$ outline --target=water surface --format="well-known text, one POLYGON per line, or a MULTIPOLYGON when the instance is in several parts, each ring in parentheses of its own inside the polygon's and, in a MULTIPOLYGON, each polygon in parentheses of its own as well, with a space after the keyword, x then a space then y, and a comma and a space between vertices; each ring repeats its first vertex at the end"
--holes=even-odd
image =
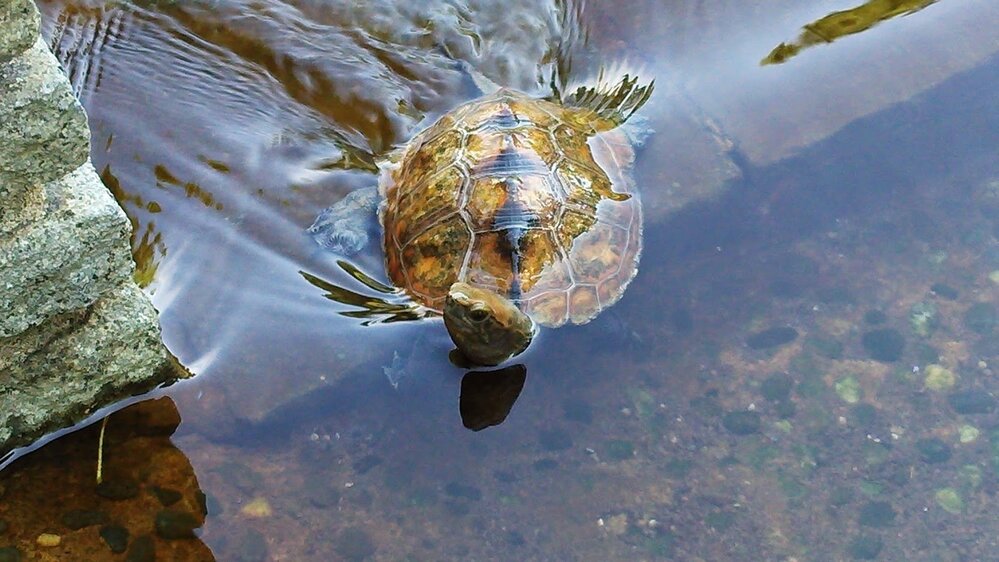
MULTIPOLYGON (((862 5, 849 2, 637 2, 625 10, 610 2, 418 2, 297 2, 42 3, 45 33, 91 117, 93 163, 133 220, 137 277, 158 307, 168 348, 198 377, 153 394, 158 398, 109 417, 104 453, 105 485, 93 487, 98 426, 72 433, 11 464, 0 473, 0 547, 13 544, 30 559, 114 559, 100 529, 116 525, 128 529, 127 547, 171 560, 987 560, 996 553, 997 413, 999 338, 999 94, 999 8, 985 1, 927 3, 906 16, 888 13, 863 30, 804 48, 780 64, 760 64, 777 46, 798 41, 807 25, 862 5), (543 96, 553 75, 570 82, 624 62, 658 85, 641 115, 655 132, 639 151, 635 170, 647 223, 640 272, 621 301, 590 324, 545 332, 521 360, 527 372, 496 393, 518 396, 504 422, 480 431, 466 430, 458 404, 466 371, 450 364, 439 321, 362 325, 299 273, 366 291, 303 233, 320 209, 373 180, 373 163, 441 113, 478 94, 465 64, 498 83, 543 96), (108 520, 74 529, 73 510, 101 512, 108 520), (41 532, 62 536, 54 551, 35 546, 41 532), (387 365, 408 373, 394 387, 383 372, 387 365)), ((365 272, 384 280, 378 251, 353 260, 365 272)))

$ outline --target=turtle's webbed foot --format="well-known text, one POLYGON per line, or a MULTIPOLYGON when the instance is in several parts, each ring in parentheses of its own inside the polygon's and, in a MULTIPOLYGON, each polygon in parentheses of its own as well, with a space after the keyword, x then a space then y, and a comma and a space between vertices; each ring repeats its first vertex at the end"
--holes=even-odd
POLYGON ((355 218, 335 216, 336 208, 330 207, 322 212, 313 224, 308 230, 318 245, 325 249, 344 256, 351 256, 357 254, 368 244, 369 238, 364 222, 355 218))
POLYGON ((336 203, 321 212, 307 231, 321 247, 344 256, 351 256, 360 252, 369 242, 372 229, 377 228, 376 213, 378 201, 377 190, 373 188, 366 188, 352 192, 336 203))

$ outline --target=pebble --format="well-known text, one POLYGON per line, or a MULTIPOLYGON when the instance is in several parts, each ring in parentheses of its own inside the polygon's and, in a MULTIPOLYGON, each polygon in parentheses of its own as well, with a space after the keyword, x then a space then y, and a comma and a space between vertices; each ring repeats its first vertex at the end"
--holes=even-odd
POLYGON ((943 463, 949 461, 952 455, 951 447, 941 440, 937 438, 925 438, 919 439, 916 443, 916 447, 923 461, 930 464, 943 463))
POLYGON ((978 488, 982 484, 983 472, 979 467, 973 464, 968 464, 961 467, 959 474, 964 484, 972 489, 978 488))
POLYGON ((996 399, 983 391, 967 390, 954 392, 948 395, 947 399, 950 406, 959 414, 987 414, 993 412, 996 407, 996 399))
POLYGON ((938 490, 935 494, 935 498, 939 506, 949 513, 954 514, 960 514, 964 509, 964 504, 963 499, 958 491, 949 487, 938 490))
POLYGON ((194 530, 200 526, 199 520, 191 513, 169 509, 165 509, 157 513, 155 517, 155 526, 156 534, 164 539, 170 540, 195 538, 194 530))
POLYGON ((896 361, 901 358, 905 343, 905 339, 899 331, 891 328, 886 328, 869 331, 863 334, 862 339, 862 343, 864 348, 872 359, 882 362, 891 362, 896 361))
POLYGON ((887 315, 883 311, 875 309, 871 309, 865 313, 863 319, 865 323, 873 326, 878 325, 884 324, 888 319, 887 315))
POLYGON ((880 538, 872 536, 861 536, 852 540, 848 549, 848 554, 853 558, 857 560, 872 560, 876 559, 883 549, 883 543, 880 538))
POLYGON ((122 553, 127 549, 129 536, 129 531, 123 527, 116 525, 106 525, 100 529, 99 533, 101 537, 113 553, 122 553))
POLYGON ((244 515, 253 518, 264 518, 269 517, 274 513, 267 499, 262 497, 256 497, 244 506, 240 511, 244 515))
POLYGON ((973 305, 967 310, 964 316, 964 323, 966 327, 975 332, 982 335, 987 335, 991 333, 999 322, 999 312, 995 306, 989 303, 981 302, 973 305))
POLYGON ((61 542, 61 536, 56 534, 48 533, 42 533, 37 537, 36 542, 39 546, 44 547, 53 547, 58 546, 61 542))
POLYGON ((168 507, 174 504, 181 499, 182 495, 181 492, 168 488, 157 486, 153 486, 151 492, 164 507, 168 507))
POLYGON ((858 381, 852 374, 836 382, 834 386, 837 394, 844 402, 851 404, 856 404, 862 398, 862 390, 858 381))
POLYGON ((376 549, 375 545, 370 536, 365 530, 355 527, 349 527, 342 531, 335 541, 334 546, 337 552, 342 558, 348 562, 360 562, 369 558, 375 553, 376 549))
POLYGON ((894 524, 896 514, 890 503, 883 501, 871 501, 862 506, 859 514, 858 521, 861 526, 880 528, 888 527, 894 524))
POLYGON ((929 288, 936 295, 947 300, 956 300, 960 294, 956 289, 943 283, 936 283, 929 288))
POLYGON ((937 364, 931 364, 926 366, 924 383, 929 390, 940 391, 951 389, 956 383, 956 377, 952 371, 937 364))
POLYGON ((722 421, 724 428, 731 433, 737 435, 748 435, 760 432, 762 422, 759 412, 743 411, 730 412, 725 414, 722 421))
POLYGON ((962 443, 969 443, 977 440, 980 434, 980 430, 972 425, 964 424, 959 427, 959 441, 962 443))
POLYGON ((153 539, 150 535, 144 535, 135 539, 132 543, 125 558, 125 562, 155 562, 155 543, 153 539))
POLYGON ((758 350, 767 349, 787 344, 795 340, 798 336, 798 332, 794 328, 786 327, 775 327, 751 334, 747 339, 746 343, 751 349, 758 350))
POLYGON ((761 393, 766 399, 775 402, 782 402, 789 398, 794 382, 790 375, 782 373, 775 373, 763 381, 760 387, 761 393))

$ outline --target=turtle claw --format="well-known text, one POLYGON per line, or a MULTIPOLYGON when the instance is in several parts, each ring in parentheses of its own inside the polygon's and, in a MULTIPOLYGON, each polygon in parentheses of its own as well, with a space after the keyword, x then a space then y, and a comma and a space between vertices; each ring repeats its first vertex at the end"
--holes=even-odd
POLYGON ((346 257, 356 255, 369 243, 369 237, 364 228, 363 221, 347 219, 323 220, 330 209, 325 209, 308 230, 318 245, 325 249, 346 257))
POLYGON ((375 226, 376 212, 378 201, 377 191, 374 187, 357 190, 350 193, 335 204, 323 210, 307 230, 320 247, 344 256, 354 256, 366 247, 370 239, 369 231, 375 226))

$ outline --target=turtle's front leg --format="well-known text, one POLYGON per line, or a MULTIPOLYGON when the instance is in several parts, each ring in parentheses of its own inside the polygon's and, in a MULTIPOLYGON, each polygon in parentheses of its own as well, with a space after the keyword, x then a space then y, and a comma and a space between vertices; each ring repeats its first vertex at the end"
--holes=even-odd
POLYGON ((379 199, 377 187, 373 186, 353 191, 333 205, 323 210, 307 230, 321 247, 344 256, 351 256, 361 251, 368 243, 372 235, 376 236, 379 230, 377 214, 379 199))

